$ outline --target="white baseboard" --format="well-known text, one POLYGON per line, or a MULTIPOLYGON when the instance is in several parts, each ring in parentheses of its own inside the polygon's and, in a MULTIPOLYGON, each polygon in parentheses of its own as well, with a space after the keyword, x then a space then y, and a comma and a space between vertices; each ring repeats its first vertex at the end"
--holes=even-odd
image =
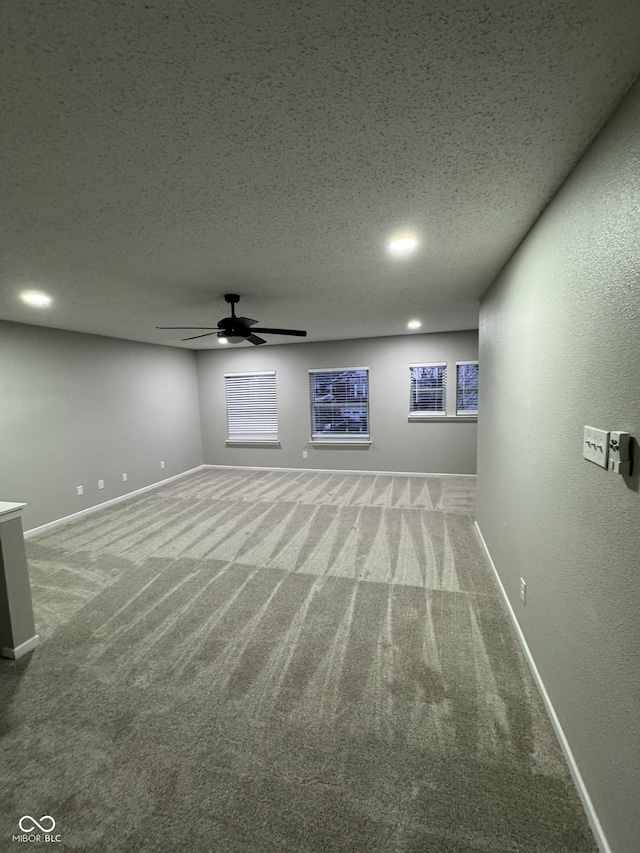
POLYGON ((141 494, 198 471, 202 470, 204 466, 200 465, 192 469, 140 488, 136 490, 84 509, 70 515, 52 521, 40 526, 28 530, 24 532, 24 537, 29 538, 43 532, 76 520, 81 517, 103 509, 109 506, 132 498, 141 494))
POLYGON ((17 660, 35 648, 39 642, 39 635, 35 634, 33 637, 14 648, 8 647, 2 648, 2 657, 17 660))
POLYGON ((349 469, 331 469, 305 468, 257 466, 222 465, 212 464, 205 464, 201 467, 208 469, 247 470, 303 473, 301 472, 318 473, 361 474, 384 476, 440 477, 476 478, 477 474, 430 473, 401 471, 403 472, 359 470, 349 469))
POLYGON ((537 685, 566 759, 575 784, 586 813, 597 843, 602 853, 612 853, 609 845, 568 742, 527 643, 510 601, 507 595, 477 521, 474 522, 478 537, 494 574, 498 586, 507 608, 529 666, 537 685))
POLYGON ((476 478, 475 474, 428 473, 422 472, 405 472, 369 471, 340 469, 293 468, 203 464, 194 468, 101 503, 91 506, 72 514, 24 531, 25 539, 30 538, 46 531, 68 523, 117 503, 124 501, 188 475, 204 469, 215 469, 295 472, 360 474, 370 474, 382 476, 444 477, 476 478))

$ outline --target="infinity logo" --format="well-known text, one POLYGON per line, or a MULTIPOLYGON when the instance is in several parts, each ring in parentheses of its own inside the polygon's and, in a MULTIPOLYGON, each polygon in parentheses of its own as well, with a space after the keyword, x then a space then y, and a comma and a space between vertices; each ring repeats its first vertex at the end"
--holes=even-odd
POLYGON ((39 823, 36 819, 29 815, 24 815, 19 822, 19 826, 22 831, 26 833, 30 833, 36 828, 45 833, 49 833, 53 831, 56 825, 56 823, 53 817, 46 815, 41 817, 39 823), (46 821, 50 821, 50 826, 47 827, 42 824, 46 821), (25 821, 31 822, 25 826, 25 821))

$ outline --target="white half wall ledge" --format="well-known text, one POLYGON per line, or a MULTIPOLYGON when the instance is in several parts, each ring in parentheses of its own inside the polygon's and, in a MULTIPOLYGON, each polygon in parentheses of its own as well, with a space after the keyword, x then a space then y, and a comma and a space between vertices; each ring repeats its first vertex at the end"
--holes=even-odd
POLYGON ((606 838, 586 786, 545 686, 529 648, 512 606, 485 541, 477 521, 475 521, 474 526, 483 550, 493 572, 500 592, 503 598, 528 664, 538 688, 567 762, 576 787, 584 808, 597 844, 601 853, 613 853, 606 838))
POLYGON ((201 465, 170 477, 116 497, 107 501, 99 503, 64 517, 52 521, 31 529, 24 532, 24 538, 27 539, 46 531, 71 522, 112 505, 125 501, 173 481, 197 472, 207 466, 201 465))
POLYGON ((39 642, 39 635, 36 634, 32 637, 15 648, 5 647, 2 650, 2 657, 14 660, 17 660, 35 648, 39 642))
POLYGON ((23 511, 27 504, 22 502, 14 502, 0 501, 0 523, 6 522, 18 517, 21 517, 23 511))
POLYGON ((205 464, 201 467, 208 469, 270 471, 276 472, 311 473, 350 474, 385 476, 437 477, 446 478, 471 478, 476 479, 476 474, 435 473, 427 472, 393 471, 384 471, 349 469, 322 469, 307 467, 294 467, 249 466, 210 464, 205 464))

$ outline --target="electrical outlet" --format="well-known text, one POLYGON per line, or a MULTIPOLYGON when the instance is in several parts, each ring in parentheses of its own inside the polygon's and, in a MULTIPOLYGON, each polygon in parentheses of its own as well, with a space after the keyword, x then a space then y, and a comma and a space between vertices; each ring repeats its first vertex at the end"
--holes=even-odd
POLYGON ((122 477, 123 482, 127 482, 128 478, 128 474, 123 472, 122 477))
POLYGON ((303 459, 307 459, 308 457, 308 452, 307 450, 303 450, 302 457, 303 455, 303 459))
POLYGON ((160 468, 163 469, 165 468, 165 461, 160 461, 160 468))
POLYGON ((526 604, 526 583, 524 579, 520 578, 520 597, 523 604, 526 604))
POLYGON ((99 479, 98 482, 98 488, 99 490, 104 489, 104 479, 99 479))
POLYGON ((82 485, 78 485, 80 486, 77 486, 77 494, 78 496, 82 496, 84 494, 84 490, 82 485))

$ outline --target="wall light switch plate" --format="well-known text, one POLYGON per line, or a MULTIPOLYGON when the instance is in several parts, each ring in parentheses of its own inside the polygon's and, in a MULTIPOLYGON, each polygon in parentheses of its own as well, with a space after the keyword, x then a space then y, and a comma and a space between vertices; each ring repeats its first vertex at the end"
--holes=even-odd
POLYGON ((163 469, 165 468, 165 461, 161 461, 160 464, 160 468, 163 469))
POLYGON ((583 457, 601 467, 606 469, 607 465, 609 448, 609 432, 595 428, 584 426, 583 449, 583 457))
POLYGON ((127 482, 128 478, 128 474, 123 472, 122 477, 123 482, 127 482))
POLYGON ((524 579, 520 578, 520 597, 523 604, 526 604, 526 583, 524 579))
POLYGON ((98 482, 98 488, 99 490, 104 489, 104 479, 99 479, 98 482))
POLYGON ((77 494, 78 496, 82 496, 84 494, 84 490, 82 485, 78 485, 80 486, 77 486, 77 494))

